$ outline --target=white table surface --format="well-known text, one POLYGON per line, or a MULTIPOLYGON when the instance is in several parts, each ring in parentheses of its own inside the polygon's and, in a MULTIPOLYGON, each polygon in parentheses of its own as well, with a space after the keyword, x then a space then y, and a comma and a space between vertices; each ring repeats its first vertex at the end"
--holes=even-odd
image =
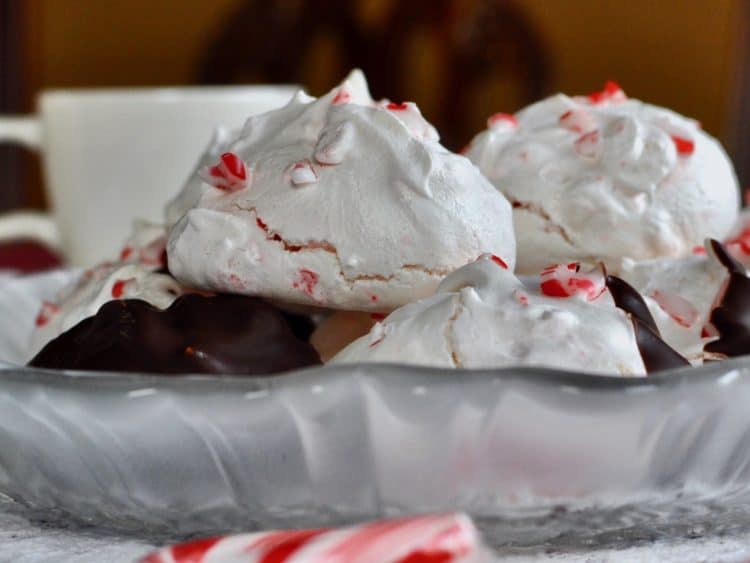
MULTIPOLYGON (((64 525, 30 519, 24 510, 10 501, 0 499, 0 562, 29 563, 53 562, 90 563, 132 563, 150 551, 158 542, 141 537, 121 534, 73 525, 64 525)), ((750 534, 740 537, 706 538, 679 541, 675 543, 662 541, 638 546, 623 550, 601 550, 582 553, 530 553, 522 555, 500 555, 499 560, 504 562, 525 563, 548 561, 560 563, 650 562, 683 563, 696 562, 739 563, 750 561, 750 534)))

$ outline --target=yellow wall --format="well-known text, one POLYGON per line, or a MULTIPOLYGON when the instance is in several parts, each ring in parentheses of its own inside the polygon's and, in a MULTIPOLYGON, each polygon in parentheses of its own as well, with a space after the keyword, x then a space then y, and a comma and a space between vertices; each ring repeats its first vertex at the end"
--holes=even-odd
POLYGON ((217 33, 219 27, 237 1, 230 0, 34 0, 31 14, 35 57, 33 72, 37 85, 43 87, 101 85, 158 85, 183 83, 190 80, 198 61, 202 46, 217 33))
MULTIPOLYGON (((605 79, 615 78, 629 94, 676 109, 700 120, 708 131, 726 138, 732 92, 732 70, 735 59, 739 0, 521 0, 523 7, 546 41, 553 68, 553 89, 581 94, 597 88, 605 79)), ((231 13, 238 0, 32 0, 33 57, 32 76, 35 87, 94 85, 175 84, 191 81, 199 64, 201 47, 217 33, 222 21, 231 13)), ((430 87, 423 85, 412 97, 430 107, 430 87)), ((391 0, 360 0, 365 6, 361 13, 371 12, 391 0)), ((506 102, 498 98, 497 111, 518 109, 502 107, 506 102)))
POLYGON ((546 38, 555 63, 555 84, 558 89, 570 92, 587 92, 607 79, 615 79, 632 96, 670 107, 700 120, 706 129, 714 134, 727 135, 726 122, 732 95, 734 65, 737 59, 736 46, 739 30, 739 3, 746 0, 523 0, 530 16, 546 38))

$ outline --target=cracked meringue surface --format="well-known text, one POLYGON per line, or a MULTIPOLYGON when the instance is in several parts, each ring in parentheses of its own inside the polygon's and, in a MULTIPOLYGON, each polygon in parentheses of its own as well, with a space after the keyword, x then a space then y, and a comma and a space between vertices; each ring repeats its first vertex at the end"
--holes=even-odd
POLYGON ((489 118, 488 129, 475 136, 466 154, 513 204, 518 250, 517 273, 532 275, 548 264, 569 260, 600 260, 615 266, 623 257, 635 260, 686 255, 707 237, 722 239, 732 226, 738 214, 739 190, 733 166, 719 142, 701 130, 698 123, 669 110, 627 98, 618 86, 609 82, 603 91, 584 97, 552 96, 505 118, 489 118))
POLYGON ((368 311, 387 311, 432 293, 444 276, 488 251, 502 257, 512 268, 516 260, 511 206, 469 160, 440 146, 437 133, 413 103, 373 102, 362 74, 355 70, 341 85, 317 100, 299 92, 285 108, 250 118, 240 132, 221 134, 208 150, 201 173, 192 177, 166 211, 171 226, 168 245, 169 269, 180 282, 203 289, 252 295, 332 308, 368 311))
POLYGON ((330 363, 399 363, 452 368, 484 368, 525 365, 542 366, 593 373, 632 376, 645 375, 645 367, 639 351, 631 321, 625 313, 616 307, 607 292, 589 301, 583 294, 566 297, 550 297, 522 282, 512 273, 486 255, 475 262, 457 270, 446 278, 433 296, 398 309, 374 327, 369 334, 356 340, 332 359, 330 363))

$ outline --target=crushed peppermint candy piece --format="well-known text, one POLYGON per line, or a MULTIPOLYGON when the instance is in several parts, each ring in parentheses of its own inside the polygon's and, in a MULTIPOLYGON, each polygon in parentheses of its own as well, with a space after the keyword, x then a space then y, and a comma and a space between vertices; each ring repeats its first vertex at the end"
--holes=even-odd
POLYGON ((248 168, 244 161, 237 155, 230 152, 222 154, 217 164, 209 167, 205 167, 199 171, 200 177, 207 183, 218 189, 231 192, 246 188, 249 180, 248 168))
POLYGON ((490 116, 487 120, 487 127, 494 129, 514 129, 518 127, 518 121, 515 115, 499 112, 490 116))
POLYGON ((513 296, 516 301, 523 306, 527 306, 529 304, 529 300, 528 295, 527 295, 523 292, 517 289, 513 291, 513 296))
POLYGON ((581 272, 579 263, 575 262, 567 264, 558 264, 549 266, 541 272, 540 287, 543 294, 552 297, 562 297, 583 296, 589 301, 593 301, 603 294, 606 288, 605 277, 600 269, 589 272, 581 272))
POLYGON ((127 279, 121 279, 115 281, 112 287, 111 294, 114 299, 118 299, 122 298, 125 293, 135 282, 135 278, 129 278, 127 279))
POLYGON ((319 275, 316 273, 308 269, 300 269, 298 273, 298 279, 293 282, 293 288, 298 289, 308 296, 313 297, 314 292, 319 280, 319 275))
POLYGON ((350 103, 351 99, 351 94, 346 90, 342 88, 337 93, 333 99, 331 104, 337 105, 350 103))
POLYGON ((120 254, 120 260, 123 261, 127 260, 128 258, 132 256, 133 250, 134 249, 130 246, 125 246, 122 250, 120 254))
POLYGON ((481 260, 489 260, 493 262, 502 268, 507 270, 509 268, 507 264, 503 259, 498 256, 494 254, 488 253, 484 253, 479 256, 476 260, 477 262, 481 260))
POLYGON ((695 143, 692 139, 685 137, 674 135, 670 135, 675 145, 677 152, 680 156, 689 156, 693 154, 695 149, 695 143))
POLYGON ((159 550, 143 558, 140 563, 224 563, 244 561, 262 563, 327 563, 331 562, 364 563, 465 563, 482 560, 488 555, 471 520, 462 513, 450 514, 428 515, 372 522, 341 529, 319 529, 270 531, 198 540, 159 550))
POLYGON ((732 254, 741 258, 750 255, 750 226, 749 226, 742 229, 740 233, 724 241, 723 243, 732 254))
POLYGON ((656 290, 651 296, 661 309, 666 313, 679 325, 686 328, 692 327, 698 319, 699 312, 690 302, 679 295, 656 290))
POLYGON ((309 161, 301 161, 292 165, 291 174, 291 182, 296 186, 303 186, 318 183, 318 177, 314 169, 309 161))
POLYGON ((508 266, 506 262, 501 258, 493 254, 492 256, 491 254, 491 260, 498 265, 503 268, 507 270, 508 266))
POLYGON ((376 107, 380 107, 390 112, 402 122, 410 131, 412 135, 424 141, 439 141, 439 135, 434 127, 429 122, 425 120, 420 111, 418 106, 413 102, 394 103, 387 100, 382 100, 376 103, 376 107))
POLYGON ((597 122, 594 116, 588 111, 582 108, 567 110, 559 117, 559 125, 563 128, 570 131, 581 134, 584 134, 597 129, 597 122))
POLYGON ((35 322, 35 326, 40 327, 45 326, 55 315, 59 313, 61 309, 59 305, 48 301, 43 301, 40 309, 36 317, 35 322))
POLYGON ((627 97, 622 89, 616 82, 609 80, 605 84, 602 90, 594 92, 588 95, 588 99, 592 104, 613 103, 620 103, 626 101, 627 97))
POLYGON ((593 130, 581 135, 574 143, 575 152, 580 156, 587 159, 595 159, 599 157, 602 149, 601 138, 599 130, 593 130))

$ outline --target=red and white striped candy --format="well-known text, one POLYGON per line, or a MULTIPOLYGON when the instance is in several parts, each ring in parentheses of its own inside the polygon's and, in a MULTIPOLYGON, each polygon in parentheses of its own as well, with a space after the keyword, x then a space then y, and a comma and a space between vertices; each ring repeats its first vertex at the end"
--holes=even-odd
POLYGON ((228 152, 222 154, 217 164, 209 167, 205 167, 199 171, 199 174, 204 181, 218 189, 229 191, 236 191, 247 187, 248 183, 248 168, 244 161, 234 153, 228 152))
POLYGON ((549 266, 541 272, 540 287, 543 294, 552 297, 562 297, 583 296, 590 302, 602 295, 606 288, 605 281, 601 271, 582 273, 578 262, 566 264, 558 264, 549 266))
POLYGON ((482 561, 484 552, 480 545, 477 532, 470 519, 462 514, 446 514, 387 520, 336 530, 318 529, 263 532, 200 540, 159 550, 146 557, 140 563, 410 563, 465 563, 482 561))

